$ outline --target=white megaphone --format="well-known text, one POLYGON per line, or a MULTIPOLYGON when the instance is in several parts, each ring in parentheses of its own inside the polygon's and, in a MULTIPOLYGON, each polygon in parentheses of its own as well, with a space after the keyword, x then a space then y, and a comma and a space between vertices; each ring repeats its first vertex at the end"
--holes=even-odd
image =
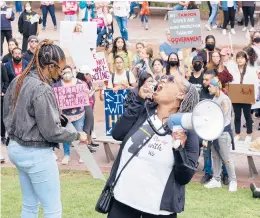
MULTIPOLYGON (((190 130, 194 130, 198 136, 202 139, 206 141, 212 141, 218 138, 222 133, 224 129, 224 116, 223 112, 221 108, 218 104, 211 100, 203 100, 197 104, 192 113, 179 113, 171 115, 168 120, 168 128, 174 132, 180 129, 190 130)), ((176 150, 180 145, 180 140, 176 140, 173 146, 176 150)))

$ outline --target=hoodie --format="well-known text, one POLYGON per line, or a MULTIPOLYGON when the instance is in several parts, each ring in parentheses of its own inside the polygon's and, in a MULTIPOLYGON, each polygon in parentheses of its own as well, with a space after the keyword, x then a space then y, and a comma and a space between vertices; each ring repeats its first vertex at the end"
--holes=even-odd
POLYGON ((7 15, 8 11, 13 10, 10 8, 6 6, 5 6, 1 8, 1 31, 5 30, 4 31, 12 30, 11 24, 11 20, 12 22, 15 18, 15 15, 13 11, 12 11, 11 18, 9 19, 6 18, 6 13, 7 15))

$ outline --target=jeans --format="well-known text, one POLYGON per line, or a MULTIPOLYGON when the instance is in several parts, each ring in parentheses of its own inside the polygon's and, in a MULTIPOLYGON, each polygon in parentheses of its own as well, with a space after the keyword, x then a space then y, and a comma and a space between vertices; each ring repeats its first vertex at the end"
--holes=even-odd
POLYGON ((184 8, 185 7, 179 4, 178 4, 172 9, 175 11, 179 10, 183 10, 184 8))
POLYGON ((128 30, 127 26, 128 22, 128 18, 127 17, 123 17, 115 16, 115 18, 118 24, 122 38, 127 41, 128 41, 128 30))
POLYGON ((27 36, 23 35, 23 40, 22 47, 22 51, 23 53, 27 51, 28 47, 28 40, 29 36, 27 36))
POLYGON ((242 7, 244 17, 245 23, 245 27, 247 27, 249 22, 248 16, 249 17, 250 17, 251 26, 254 27, 254 15, 255 7, 242 7))
MULTIPOLYGON (((102 28, 98 28, 97 31, 98 36, 97 37, 97 46, 101 44, 102 40, 104 35, 107 34, 107 28, 103 28, 102 30, 102 28)), ((108 28, 109 34, 109 36, 112 32, 112 29, 108 28)))
POLYGON ((138 6, 141 11, 142 5, 135 1, 133 2, 131 2, 130 7, 130 16, 134 14, 135 14, 135 7, 138 6))
POLYGON ((65 15, 64 17, 64 21, 77 21, 77 14, 73 14, 75 15, 65 15))
POLYGON ((43 17, 43 27, 46 27, 47 17, 48 12, 50 13, 52 20, 54 26, 57 26, 56 18, 55 13, 55 9, 54 5, 50 5, 48 6, 43 5, 41 6, 43 17))
POLYGON ((142 15, 141 18, 141 22, 144 23, 148 23, 148 16, 146 15, 142 15))
POLYGON ((22 209, 21 218, 38 218, 39 204, 42 203, 45 218, 62 218, 62 209, 60 191, 60 185, 59 172, 57 164, 55 159, 53 155, 53 149, 49 147, 38 148, 22 146, 15 141, 11 140, 7 148, 9 158, 16 167, 18 171, 20 180, 20 184, 22 191, 22 198, 23 202, 22 209))
MULTIPOLYGON (((78 132, 84 131, 83 130, 85 115, 83 116, 78 120, 72 122, 73 126, 75 127, 78 132)), ((63 142, 64 155, 70 155, 70 147, 71 143, 69 142, 65 142, 64 144, 63 142)))
POLYGON ((4 38, 6 38, 7 43, 12 37, 12 30, 1 30, 1 52, 0 56, 2 56, 3 52, 3 48, 4 38))
POLYGON ((213 24, 211 25, 216 25, 216 21, 218 10, 218 4, 212 4, 211 7, 212 7, 212 11, 211 15, 208 20, 208 24, 210 25, 213 24))
POLYGON ((220 178, 221 168, 221 162, 223 161, 226 167, 229 177, 229 181, 236 181, 236 179, 235 168, 231 159, 231 154, 230 150, 231 144, 231 137, 229 133, 227 132, 223 132, 221 136, 220 136, 218 140, 219 144, 219 148, 214 147, 216 146, 212 146, 213 167, 213 177, 218 181, 220 181, 221 177, 220 178), (219 150, 217 152, 216 148, 217 149, 219 150))
POLYGON ((235 117, 234 121, 235 125, 235 130, 236 134, 240 134, 241 128, 241 115, 242 109, 246 122, 247 134, 251 134, 252 132, 252 125, 253 123, 251 115, 251 104, 247 104, 233 103, 233 106, 235 117))
POLYGON ((23 10, 22 5, 22 1, 15 1, 15 9, 17 13, 21 13, 23 10))
POLYGON ((223 11, 224 15, 224 20, 223 29, 226 29, 229 22, 230 22, 230 25, 232 29, 234 28, 235 20, 235 15, 236 9, 235 11, 234 7, 228 7, 228 10, 227 11, 223 11))

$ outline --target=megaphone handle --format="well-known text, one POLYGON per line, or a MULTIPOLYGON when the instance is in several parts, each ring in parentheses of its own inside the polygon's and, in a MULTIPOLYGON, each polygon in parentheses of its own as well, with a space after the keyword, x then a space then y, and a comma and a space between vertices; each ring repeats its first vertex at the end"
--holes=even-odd
POLYGON ((181 141, 180 140, 177 140, 173 141, 173 147, 175 150, 179 148, 181 144, 181 141))

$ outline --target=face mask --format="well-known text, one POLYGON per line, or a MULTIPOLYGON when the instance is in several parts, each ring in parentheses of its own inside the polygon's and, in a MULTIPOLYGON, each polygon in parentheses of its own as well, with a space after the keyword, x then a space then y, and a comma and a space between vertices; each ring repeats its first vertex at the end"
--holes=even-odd
POLYGON ((170 66, 176 66, 180 63, 178 61, 169 61, 170 66))
POLYGON ((31 9, 31 7, 26 7, 25 9, 26 11, 30 11, 31 9))
POLYGON ((73 78, 73 74, 71 73, 67 73, 65 74, 61 77, 65 80, 71 80, 73 78))
POLYGON ((21 58, 19 57, 13 57, 13 62, 17 64, 21 62, 21 58))
POLYGON ((253 41, 256 43, 260 43, 260 37, 257 37, 256 39, 255 37, 253 41))
POLYGON ((213 51, 215 47, 215 44, 206 44, 206 48, 210 51, 213 51))
POLYGON ((202 69, 202 65, 200 64, 198 65, 194 65, 193 67, 196 72, 198 72, 202 69))

